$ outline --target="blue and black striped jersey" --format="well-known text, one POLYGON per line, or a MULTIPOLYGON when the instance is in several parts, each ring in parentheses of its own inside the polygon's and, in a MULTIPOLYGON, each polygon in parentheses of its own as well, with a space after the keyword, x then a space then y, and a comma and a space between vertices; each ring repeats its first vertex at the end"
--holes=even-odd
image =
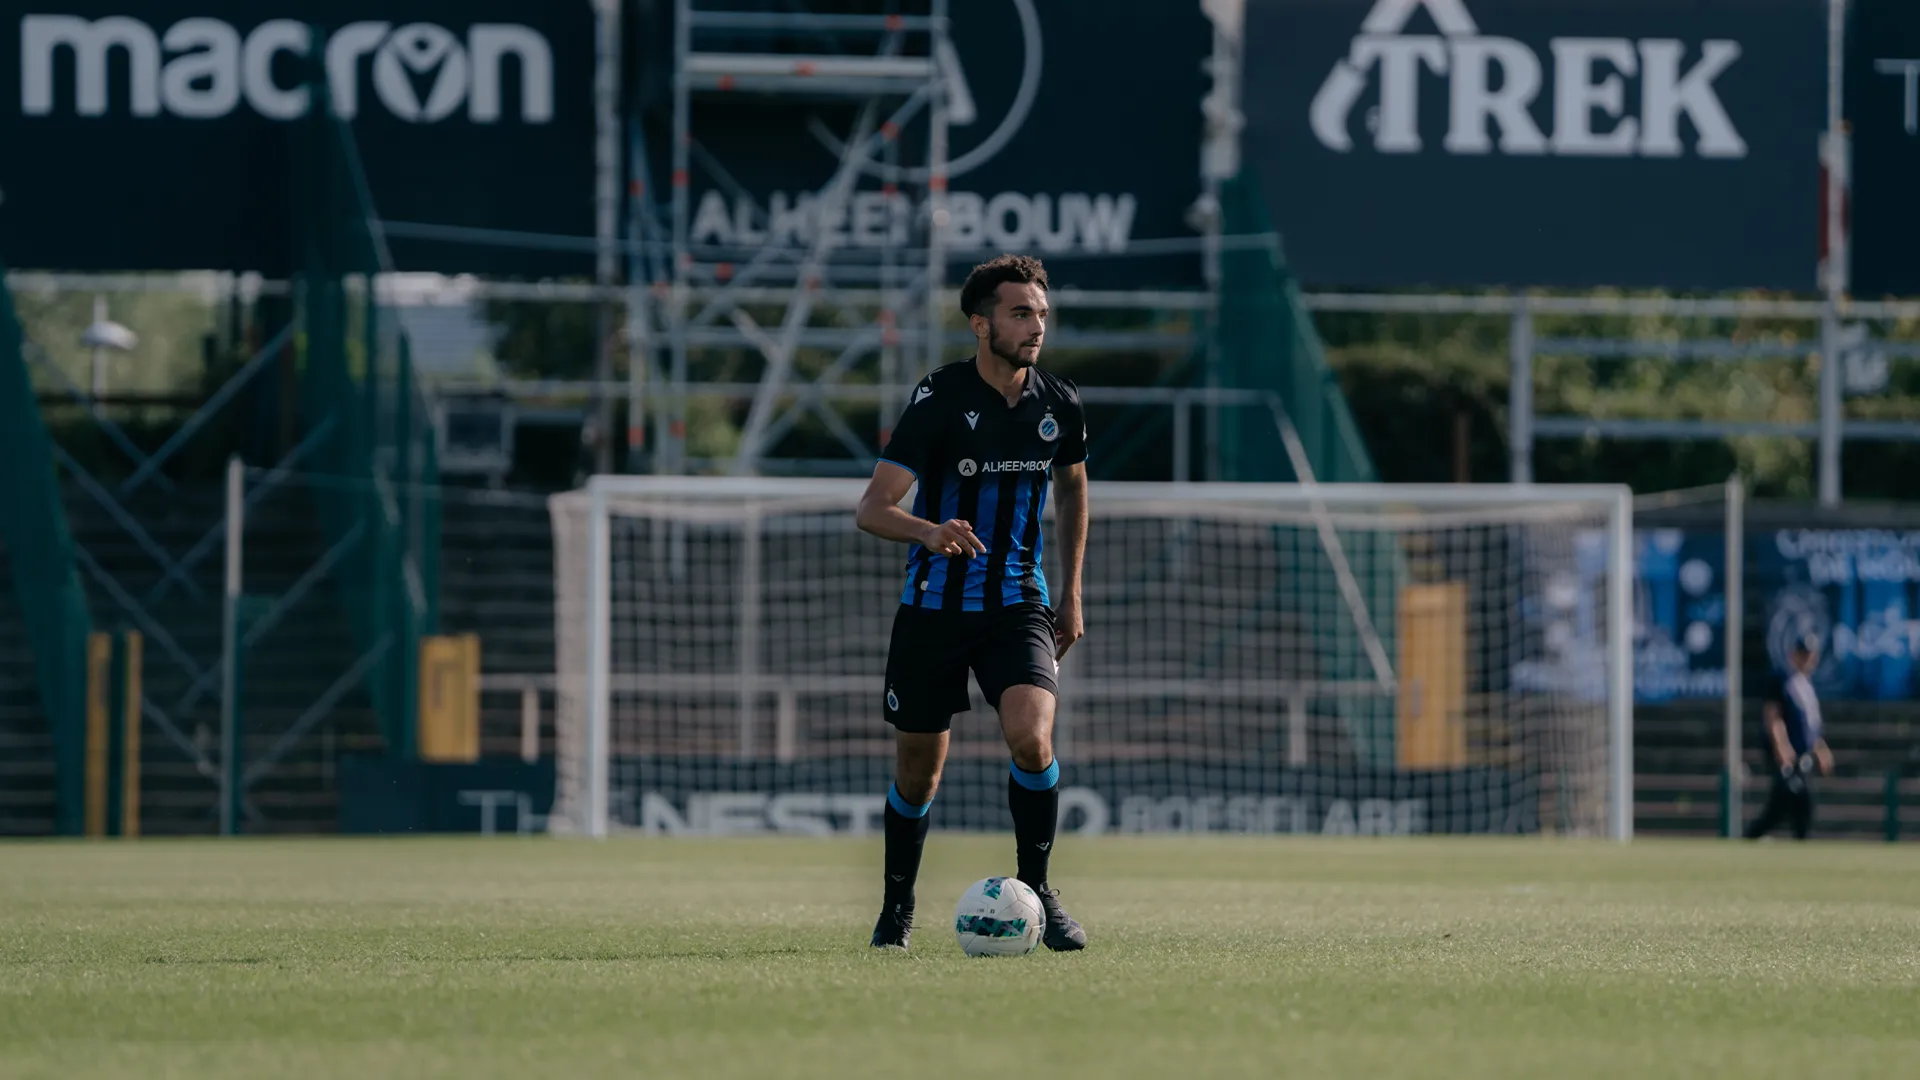
POLYGON ((918 384, 880 458, 913 472, 918 482, 912 513, 937 523, 956 518, 970 522, 987 552, 973 557, 934 555, 916 543, 909 552, 901 603, 928 610, 981 611, 1029 601, 1051 603, 1041 563, 1043 548, 1041 524, 1053 470, 1086 461, 1086 419, 1074 383, 1036 367, 1028 369, 1022 396, 1013 406, 980 376, 974 360, 941 366, 918 384))

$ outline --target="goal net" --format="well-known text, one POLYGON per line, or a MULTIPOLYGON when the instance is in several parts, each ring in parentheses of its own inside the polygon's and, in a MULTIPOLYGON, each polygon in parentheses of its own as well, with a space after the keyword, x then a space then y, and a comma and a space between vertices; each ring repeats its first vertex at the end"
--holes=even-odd
MULTIPOLYGON (((1062 768, 1061 827, 1066 833, 1538 833, 1625 837, 1631 833, 1630 495, 1618 487, 1173 484, 1093 484, 1083 597, 1087 635, 1062 662, 1055 742, 1062 768)), ((597 477, 583 490, 555 495, 559 783, 551 828, 571 832, 858 834, 877 831, 894 758, 882 679, 907 548, 860 533, 852 521, 863 480, 597 477)), ((995 718, 970 678, 974 710, 958 717, 934 814, 937 828, 1007 830, 1007 751, 995 718)))

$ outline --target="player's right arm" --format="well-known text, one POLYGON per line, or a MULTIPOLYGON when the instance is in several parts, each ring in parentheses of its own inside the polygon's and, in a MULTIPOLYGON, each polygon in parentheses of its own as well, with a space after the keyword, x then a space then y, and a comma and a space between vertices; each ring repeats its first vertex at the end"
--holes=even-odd
POLYGON ((957 519, 938 524, 917 517, 899 506, 914 482, 914 473, 892 462, 884 460, 878 462, 856 512, 856 523, 861 530, 888 540, 919 544, 934 553, 950 556, 984 554, 985 549, 968 522, 957 519))
POLYGON ((930 552, 948 556, 984 554, 985 547, 974 534, 970 524, 958 519, 937 524, 920 518, 898 506, 918 477, 934 469, 941 458, 941 427, 934 397, 933 376, 929 376, 916 390, 890 436, 856 512, 856 523, 861 530, 888 540, 918 544, 930 552))
POLYGON ((1763 724, 1768 735, 1771 748, 1776 759, 1777 767, 1783 770, 1792 768, 1797 759, 1793 752, 1785 721, 1778 705, 1770 700, 1763 705, 1763 724))

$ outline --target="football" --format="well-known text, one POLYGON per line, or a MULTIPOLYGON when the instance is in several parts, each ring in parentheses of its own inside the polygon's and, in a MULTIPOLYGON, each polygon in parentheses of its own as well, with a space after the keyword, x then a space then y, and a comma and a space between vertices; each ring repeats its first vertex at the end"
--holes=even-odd
POLYGON ((956 907, 955 930, 960 947, 968 956, 1012 956, 1030 954, 1040 944, 1044 925, 1044 913, 1037 895, 1030 886, 1013 877, 989 877, 976 882, 963 893, 956 907))

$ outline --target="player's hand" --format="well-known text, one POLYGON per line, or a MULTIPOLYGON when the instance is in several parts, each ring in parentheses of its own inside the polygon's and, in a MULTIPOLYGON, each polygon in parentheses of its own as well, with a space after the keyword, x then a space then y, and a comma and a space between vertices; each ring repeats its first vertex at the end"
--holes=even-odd
POLYGON ((1830 750, 1823 744, 1816 748, 1816 760, 1821 775, 1831 776, 1834 771, 1834 762, 1830 750))
POLYGON ((986 548, 976 535, 970 523, 960 519, 953 519, 935 527, 923 543, 923 547, 932 552, 943 555, 972 557, 985 554, 986 548))
POLYGON ((1056 660, 1063 659, 1069 649, 1084 636, 1085 630, 1081 605, 1077 597, 1067 597, 1055 611, 1054 628, 1056 644, 1056 660))

